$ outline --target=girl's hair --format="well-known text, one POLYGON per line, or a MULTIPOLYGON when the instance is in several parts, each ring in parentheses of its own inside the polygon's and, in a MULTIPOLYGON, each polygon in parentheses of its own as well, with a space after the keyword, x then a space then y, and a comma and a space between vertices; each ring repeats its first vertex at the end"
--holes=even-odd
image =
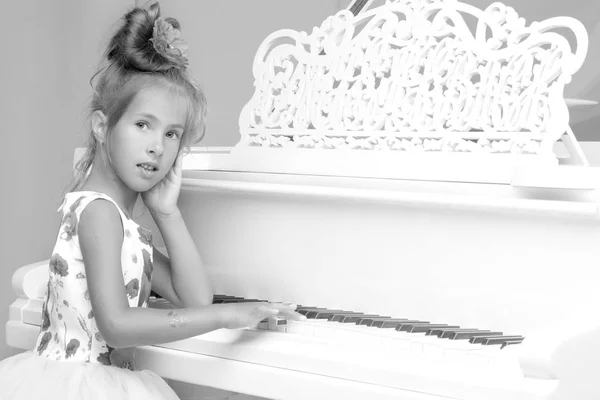
MULTIPOLYGON (((156 23, 160 16, 159 2, 153 1, 144 6, 135 8, 123 16, 123 23, 119 30, 113 35, 103 58, 103 64, 89 81, 94 91, 89 110, 89 118, 96 111, 102 111, 107 117, 107 129, 106 140, 109 140, 110 133, 139 91, 145 88, 158 86, 177 93, 187 100, 187 116, 180 151, 187 151, 190 145, 198 142, 203 138, 205 131, 206 99, 203 92, 186 70, 187 59, 183 57, 172 57, 163 51, 159 52, 156 45, 156 23)), ((85 154, 75 167, 75 176, 66 191, 70 192, 79 189, 85 181, 91 169, 99 144, 90 127, 90 136, 85 154)), ((172 18, 162 18, 163 28, 166 21, 173 29, 180 30, 180 23, 172 18)))

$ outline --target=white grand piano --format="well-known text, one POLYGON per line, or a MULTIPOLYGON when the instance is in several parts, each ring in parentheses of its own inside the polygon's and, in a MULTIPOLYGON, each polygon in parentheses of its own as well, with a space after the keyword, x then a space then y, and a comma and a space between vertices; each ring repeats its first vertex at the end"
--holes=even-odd
MULTIPOLYGON (((216 302, 256 299, 297 303, 308 319, 302 322, 270 320, 253 329, 214 332, 177 342, 138 348, 137 367, 151 369, 165 378, 276 399, 473 399, 480 400, 533 399, 600 400, 600 267, 599 169, 589 163, 598 153, 593 144, 578 143, 569 125, 569 105, 595 107, 595 102, 565 101, 562 90, 584 61, 588 47, 586 31, 578 21, 562 17, 527 24, 513 9, 496 2, 484 11, 456 1, 420 0, 387 1, 384 6, 369 8, 370 2, 357 0, 308 34, 289 30, 274 32, 258 49, 253 68, 256 91, 240 115, 241 141, 233 148, 194 148, 184 161, 184 182, 179 204, 213 280, 216 302), (575 51, 557 30, 566 28, 578 42, 575 51), (477 20, 476 30, 466 27, 464 16, 477 20)), ((17 298, 11 306, 6 335, 8 346, 31 350, 39 331, 48 260, 17 269, 12 280, 17 298)), ((169 307, 164 300, 154 299, 153 307, 169 307)))

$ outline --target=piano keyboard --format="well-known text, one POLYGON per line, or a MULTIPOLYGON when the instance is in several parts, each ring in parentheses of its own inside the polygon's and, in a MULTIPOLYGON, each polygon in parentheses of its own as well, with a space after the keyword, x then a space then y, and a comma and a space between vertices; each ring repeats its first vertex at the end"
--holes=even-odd
MULTIPOLYGON (((276 317, 269 318, 259 323, 255 328, 247 328, 254 331, 267 331, 298 335, 325 341, 331 345, 370 348, 390 349, 413 355, 454 360, 458 358, 462 360, 466 358, 478 364, 493 364, 501 355, 501 350, 510 345, 523 343, 524 337, 519 335, 506 335, 502 332, 471 328, 464 328, 459 326, 412 319, 378 315, 345 310, 333 310, 319 307, 298 305, 296 311, 306 317, 306 321, 294 321, 276 317)), ((243 302, 266 302, 267 300, 253 299, 224 295, 214 295, 213 304, 219 304, 243 302)), ((172 308, 170 304, 162 298, 151 298, 150 306, 156 308, 172 308)))

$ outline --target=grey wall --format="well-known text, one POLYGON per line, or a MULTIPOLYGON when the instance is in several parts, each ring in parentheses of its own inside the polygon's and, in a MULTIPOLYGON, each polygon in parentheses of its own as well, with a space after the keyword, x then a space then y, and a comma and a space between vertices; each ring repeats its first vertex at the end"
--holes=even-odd
POLYGON ((65 0, 49 2, 45 0, 31 0, 2 3, 3 22, 0 26, 0 36, 4 38, 0 66, 0 120, 2 124, 0 133, 2 154, 0 164, 3 180, 0 190, 0 253, 3 259, 0 268, 0 359, 15 352, 5 346, 4 323, 8 317, 8 307, 15 297, 10 284, 13 272, 20 266, 48 258, 55 242, 59 220, 56 211, 61 201, 61 193, 69 181, 74 148, 83 144, 85 106, 90 93, 88 82, 98 61, 108 29, 132 2, 121 0, 83 1, 77 0, 65 0))

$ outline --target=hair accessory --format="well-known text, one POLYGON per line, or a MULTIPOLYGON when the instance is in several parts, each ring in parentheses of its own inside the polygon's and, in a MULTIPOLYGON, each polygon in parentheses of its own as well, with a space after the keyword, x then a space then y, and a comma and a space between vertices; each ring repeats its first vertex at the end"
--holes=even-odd
POLYGON ((188 64, 187 53, 188 46, 186 42, 180 38, 181 31, 175 27, 166 19, 162 17, 160 17, 155 20, 153 31, 153 36, 150 40, 153 44, 154 49, 162 56, 173 63, 177 68, 186 68, 188 64))

